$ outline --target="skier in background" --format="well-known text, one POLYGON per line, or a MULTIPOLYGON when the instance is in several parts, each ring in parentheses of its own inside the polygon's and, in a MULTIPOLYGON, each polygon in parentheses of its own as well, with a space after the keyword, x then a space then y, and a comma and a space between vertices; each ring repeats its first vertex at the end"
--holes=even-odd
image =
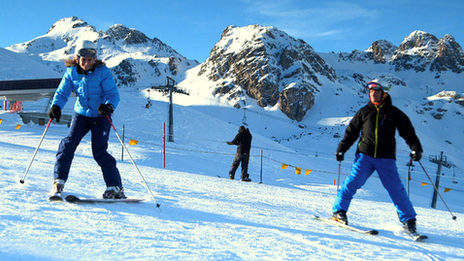
POLYGON ((421 159, 422 147, 409 118, 400 110, 392 105, 392 100, 388 93, 388 85, 376 79, 366 84, 369 94, 369 103, 359 110, 353 118, 346 130, 344 137, 338 146, 336 153, 336 160, 340 162, 344 160, 344 154, 354 143, 361 134, 361 138, 358 142, 355 158, 350 174, 343 183, 335 199, 332 219, 348 225, 347 212, 351 201, 357 190, 362 187, 374 171, 378 173, 380 180, 387 191, 395 206, 400 220, 409 233, 416 233, 416 213, 400 179, 396 164, 396 144, 395 137, 396 129, 412 150, 410 156, 415 162, 421 159))
POLYGON ((239 165, 241 164, 241 181, 250 182, 251 180, 248 173, 248 168, 249 156, 251 145, 252 136, 248 128, 243 127, 245 126, 239 126, 239 132, 232 141, 226 143, 229 145, 238 145, 237 149, 233 163, 229 172, 229 178, 233 180, 235 176, 235 173, 239 165))
POLYGON ((126 198, 122 185, 121 177, 116 165, 116 160, 107 152, 109 135, 111 126, 109 118, 119 102, 119 93, 111 73, 102 61, 97 59, 97 45, 91 41, 85 40, 77 44, 74 58, 65 60, 66 70, 53 99, 51 107, 48 113, 49 117, 59 122, 61 115, 61 110, 67 102, 72 92, 76 93, 77 99, 74 108, 74 113, 68 135, 61 142, 57 151, 54 172, 53 192, 61 193, 67 180, 75 151, 83 137, 90 131, 92 135, 91 141, 93 157, 101 168, 107 187, 102 198, 126 198))

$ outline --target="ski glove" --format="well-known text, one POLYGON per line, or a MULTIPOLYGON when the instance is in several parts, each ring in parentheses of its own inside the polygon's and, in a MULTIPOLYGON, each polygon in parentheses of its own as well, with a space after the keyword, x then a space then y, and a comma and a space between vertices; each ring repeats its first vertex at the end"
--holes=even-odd
POLYGON ((411 150, 412 150, 410 154, 410 158, 414 161, 419 161, 421 158, 422 150, 418 144, 414 144, 411 146, 411 150))
POLYGON ((100 104, 98 108, 98 113, 103 116, 110 115, 114 112, 114 106, 111 104, 100 104))
POLYGON ((54 119, 56 119, 56 122, 60 122, 59 121, 61 117, 61 109, 58 105, 54 105, 49 109, 48 114, 49 118, 53 120, 54 119))
POLYGON ((421 154, 420 150, 412 150, 410 154, 411 159, 414 161, 419 161, 421 158, 421 154))
POLYGON ((344 153, 342 152, 337 152, 336 155, 336 160, 340 162, 344 160, 344 153))

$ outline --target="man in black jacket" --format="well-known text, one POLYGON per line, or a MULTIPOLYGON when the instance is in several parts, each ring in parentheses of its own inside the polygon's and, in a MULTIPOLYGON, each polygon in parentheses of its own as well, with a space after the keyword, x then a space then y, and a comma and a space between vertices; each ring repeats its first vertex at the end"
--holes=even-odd
POLYGON ((245 126, 239 126, 239 132, 232 141, 226 143, 229 145, 236 145, 238 146, 232 166, 229 172, 229 178, 234 179, 236 171, 241 162, 242 171, 241 174, 241 181, 251 182, 248 172, 249 152, 250 152, 252 136, 248 128, 243 127, 245 126))
POLYGON ((346 130, 344 137, 338 146, 336 153, 336 160, 340 162, 344 160, 344 154, 361 135, 357 145, 355 159, 350 176, 346 178, 338 193, 333 206, 333 219, 346 224, 348 223, 346 214, 351 201, 357 190, 361 188, 374 171, 377 171, 382 184, 388 192, 396 208, 400 220, 410 232, 416 232, 416 213, 401 182, 396 165, 396 145, 395 134, 397 129, 399 134, 406 142, 412 150, 410 157, 416 161, 420 160, 422 151, 421 145, 410 120, 403 112, 393 105, 390 97, 387 92, 388 88, 387 84, 375 79, 366 85, 369 92, 369 103, 359 110, 353 118, 346 130))

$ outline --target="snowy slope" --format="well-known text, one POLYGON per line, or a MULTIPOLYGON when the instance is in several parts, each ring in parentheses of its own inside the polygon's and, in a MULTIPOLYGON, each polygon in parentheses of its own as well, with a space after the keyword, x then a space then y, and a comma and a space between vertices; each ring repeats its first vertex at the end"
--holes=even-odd
MULTIPOLYGON (((462 202, 464 181, 461 172, 453 185, 448 173, 442 179, 442 185, 452 187, 452 191, 442 194, 458 220, 454 221, 440 200, 437 210, 430 208, 432 190, 430 185, 421 187, 421 182, 429 181, 417 165, 412 173, 411 198, 418 214, 418 229, 430 237, 427 243, 414 243, 402 233, 394 208, 375 174, 358 193, 350 208, 349 217, 353 225, 380 230, 380 236, 367 236, 326 225, 310 218, 314 214, 329 216, 336 189, 333 183, 337 176, 338 165, 333 156, 338 139, 333 137, 333 132, 345 130, 336 126, 347 121, 350 115, 341 115, 338 108, 325 106, 324 114, 314 113, 309 119, 324 132, 314 127, 312 134, 301 140, 274 142, 272 137, 282 137, 299 129, 297 125, 281 116, 281 112, 271 111, 263 112, 251 107, 247 115, 247 121, 254 136, 250 169, 251 178, 257 182, 261 171, 260 150, 263 150, 262 184, 231 181, 226 178, 236 148, 224 143, 232 139, 243 119, 243 111, 221 106, 206 98, 202 104, 174 106, 175 142, 167 144, 166 168, 162 169, 161 145, 162 123, 167 121, 167 104, 164 97, 152 94, 153 107, 145 109, 147 91, 134 89, 123 89, 121 93, 122 100, 113 120, 120 135, 124 126, 126 144, 161 207, 157 208, 127 156, 120 160, 121 146, 113 132, 108 150, 117 157, 127 196, 146 199, 142 204, 113 204, 77 205, 65 203, 50 203, 46 198, 51 186, 54 157, 58 144, 68 130, 66 126, 52 124, 23 185, 17 182, 22 176, 44 130, 43 126, 25 125, 16 130, 16 126, 21 123, 18 115, 1 112, 0 137, 1 187, 0 214, 0 260, 288 260, 464 260, 463 236, 464 206, 462 202), (295 175, 295 166, 303 168, 303 175, 295 175), (139 140, 136 146, 127 145, 129 139, 139 140), (280 169, 283 163, 291 165, 286 169, 280 169), (306 169, 313 170, 308 176, 304 175, 306 169)), ((66 191, 81 196, 99 197, 105 188, 99 168, 91 157, 90 139, 89 135, 83 140, 76 153, 66 191)), ((402 176, 406 176, 407 151, 399 154, 398 167, 402 176)), ((342 163, 342 179, 348 174, 351 158, 342 163)), ((424 158, 422 161, 431 175, 435 173, 436 167, 424 158)), ((26 108, 42 107, 41 101, 33 103, 24 103, 26 108)), ((434 141, 424 137, 425 148, 431 147, 434 141)), ((176 95, 174 99, 178 104, 188 96, 176 95)), ((329 92, 320 94, 327 103, 331 96, 329 92)), ((348 99, 344 101, 355 106, 358 98, 348 99)), ((70 101, 64 111, 71 111, 70 101)), ((416 128, 421 132, 425 132, 420 124, 416 128)), ((451 124, 444 119, 444 125, 451 124)))
POLYGON ((10 51, 0 47, 0 52, 1 64, 2 66, 0 76, 0 80, 8 80, 31 79, 60 78, 63 76, 44 65, 29 58, 21 54, 10 51))

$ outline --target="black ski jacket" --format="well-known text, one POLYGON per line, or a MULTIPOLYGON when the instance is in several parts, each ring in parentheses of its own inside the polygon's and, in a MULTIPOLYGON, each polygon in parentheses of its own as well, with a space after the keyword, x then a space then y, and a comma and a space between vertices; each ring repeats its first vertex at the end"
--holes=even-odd
POLYGON ((238 145, 236 154, 249 154, 251 146, 252 135, 251 134, 248 128, 241 131, 239 131, 239 132, 232 141, 227 144, 234 145, 238 145))
POLYGON ((396 159, 396 145, 395 134, 397 129, 399 134, 406 142, 412 150, 420 150, 422 153, 422 147, 409 118, 399 109, 392 105, 391 97, 387 95, 383 103, 378 106, 369 101, 367 105, 360 109, 353 118, 346 130, 344 137, 338 146, 337 153, 341 152, 345 153, 361 135, 361 137, 358 143, 356 153, 363 153, 375 158, 391 158, 396 159))

